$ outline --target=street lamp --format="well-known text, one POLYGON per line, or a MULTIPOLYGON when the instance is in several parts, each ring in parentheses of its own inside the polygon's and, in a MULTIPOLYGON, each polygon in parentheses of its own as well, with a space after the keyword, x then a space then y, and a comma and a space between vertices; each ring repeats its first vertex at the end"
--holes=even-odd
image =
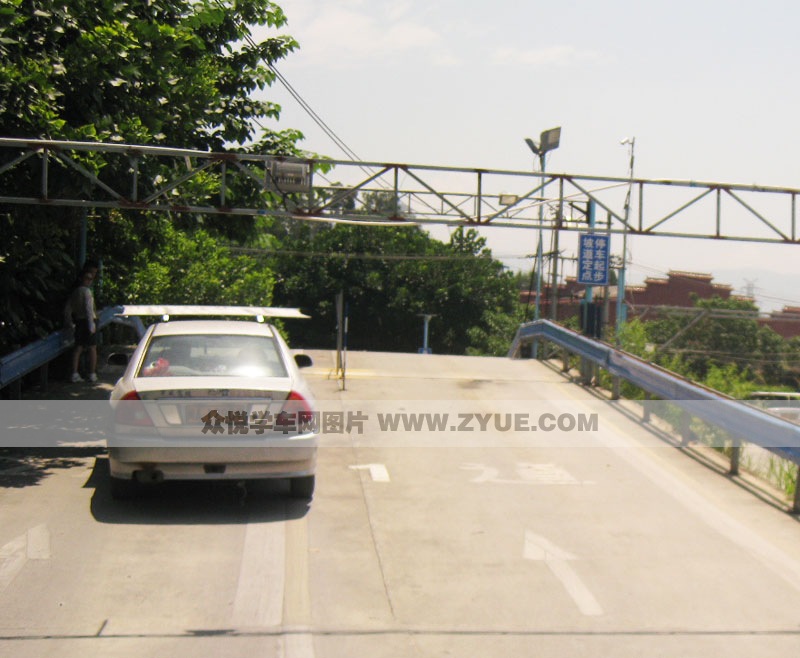
POLYGON ((544 131, 540 135, 540 140, 538 144, 532 138, 525 138, 525 142, 534 154, 538 156, 540 163, 540 170, 544 175, 545 169, 545 157, 547 152, 559 148, 561 128, 558 127, 544 131))
MULTIPOLYGON (((546 154, 559 146, 560 141, 561 127, 545 130, 540 135, 540 140, 538 144, 532 138, 525 138, 525 142, 531 150, 539 159, 539 166, 542 182, 541 188, 543 198, 546 182, 545 178, 546 160, 546 154)), ((541 276, 543 255, 542 250, 542 226, 544 219, 544 202, 539 205, 539 236, 536 261, 537 277, 537 284, 534 320, 540 320, 541 276)), ((558 227, 557 227, 554 249, 553 278, 551 294, 553 300, 551 313, 552 319, 557 319, 557 266, 558 244, 558 227)), ((534 343, 534 358, 537 347, 534 343)))

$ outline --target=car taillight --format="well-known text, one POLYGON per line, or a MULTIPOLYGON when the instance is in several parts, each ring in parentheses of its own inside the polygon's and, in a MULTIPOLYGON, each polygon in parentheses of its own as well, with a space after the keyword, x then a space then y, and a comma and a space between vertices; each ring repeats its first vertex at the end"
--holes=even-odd
POLYGON ((295 391, 291 391, 288 396, 284 408, 289 405, 294 411, 299 412, 312 413, 311 407, 307 400, 302 395, 295 391))
POLYGON ((131 391, 121 398, 116 408, 115 417, 115 422, 120 425, 139 426, 153 426, 153 422, 146 410, 145 405, 136 391, 131 391))
POLYGON ((276 418, 275 426, 276 430, 281 430, 285 433, 296 430, 302 432, 314 429, 313 425, 315 420, 312 408, 308 401, 300 394, 295 391, 291 391, 287 397, 284 403, 281 411, 276 418))

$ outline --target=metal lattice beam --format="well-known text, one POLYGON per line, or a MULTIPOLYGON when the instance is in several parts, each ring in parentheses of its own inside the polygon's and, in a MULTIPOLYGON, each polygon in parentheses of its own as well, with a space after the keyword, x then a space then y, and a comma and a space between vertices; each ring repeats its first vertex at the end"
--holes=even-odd
POLYGON ((598 210, 597 229, 613 233, 735 240, 772 243, 798 243, 796 200, 800 189, 690 181, 634 179, 593 176, 320 159, 303 159, 229 152, 219 153, 149 146, 0 138, 0 205, 39 205, 219 215, 260 215, 316 221, 394 225, 434 224, 479 226, 484 225, 570 231, 586 231, 586 213, 582 211, 592 201, 598 210), (71 195, 54 186, 52 172, 54 166, 71 169, 70 175, 82 182, 71 195), (243 181, 256 191, 257 203, 242 207, 231 202, 230 190, 243 181), (393 199, 391 212, 367 211, 369 193, 380 193, 393 199), (201 182, 213 181, 217 197, 200 196, 201 182), (631 211, 626 214, 625 195, 633 190, 631 211), (30 185, 28 191, 20 192, 21 173, 30 185))

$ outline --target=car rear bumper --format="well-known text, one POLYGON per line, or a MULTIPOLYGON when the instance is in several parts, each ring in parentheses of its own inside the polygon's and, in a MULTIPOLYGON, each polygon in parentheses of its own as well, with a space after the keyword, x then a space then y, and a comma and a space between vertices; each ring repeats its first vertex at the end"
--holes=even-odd
POLYGON ((316 462, 316 435, 305 438, 294 438, 290 441, 283 441, 283 445, 231 447, 174 446, 158 446, 153 444, 137 446, 128 439, 125 446, 109 446, 109 460, 111 477, 123 479, 134 479, 151 482, 165 480, 189 480, 250 479, 300 477, 314 474, 316 462))

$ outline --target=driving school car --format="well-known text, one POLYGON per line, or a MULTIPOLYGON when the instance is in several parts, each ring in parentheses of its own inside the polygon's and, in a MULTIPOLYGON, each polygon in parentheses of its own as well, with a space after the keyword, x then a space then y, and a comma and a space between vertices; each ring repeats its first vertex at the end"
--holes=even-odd
POLYGON ((168 480, 245 480, 269 478, 287 478, 292 496, 311 498, 314 492, 317 437, 316 417, 312 395, 299 370, 312 362, 307 355, 293 355, 276 328, 263 320, 268 317, 299 318, 306 317, 296 309, 280 309, 268 307, 127 306, 118 314, 130 318, 161 315, 161 320, 146 328, 132 356, 112 355, 109 362, 127 366, 110 395, 114 416, 114 436, 108 441, 112 496, 120 498, 133 494, 140 485, 168 480), (208 317, 248 317, 248 320, 212 319, 208 317), (205 319, 170 319, 191 316, 205 319))

